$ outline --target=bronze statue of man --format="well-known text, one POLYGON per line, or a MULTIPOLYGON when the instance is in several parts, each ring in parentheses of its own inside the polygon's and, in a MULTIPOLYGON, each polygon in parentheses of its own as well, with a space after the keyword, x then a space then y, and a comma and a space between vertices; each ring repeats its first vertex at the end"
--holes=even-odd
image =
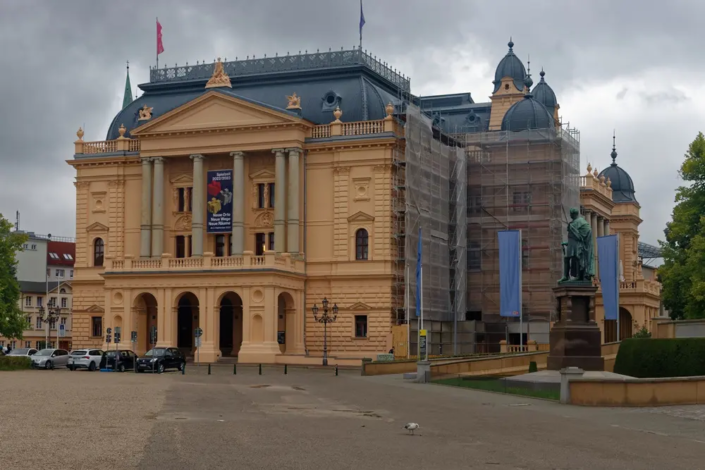
POLYGON ((562 243, 564 254, 564 261, 563 278, 558 282, 564 282, 572 280, 579 281, 590 281, 594 276, 593 251, 593 245, 592 230, 590 224, 581 216, 577 208, 571 208, 570 213, 571 221, 567 224, 568 241, 562 243))

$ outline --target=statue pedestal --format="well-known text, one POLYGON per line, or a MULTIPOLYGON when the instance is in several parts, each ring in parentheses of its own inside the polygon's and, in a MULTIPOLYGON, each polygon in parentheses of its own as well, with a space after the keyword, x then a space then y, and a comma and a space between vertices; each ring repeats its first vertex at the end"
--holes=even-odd
POLYGON ((559 370, 569 367, 577 367, 586 371, 604 371, 604 361, 601 355, 601 332, 595 320, 595 296, 597 289, 591 282, 577 281, 569 281, 560 284, 553 289, 558 302, 558 320, 550 330, 550 351, 547 363, 548 370, 559 370))

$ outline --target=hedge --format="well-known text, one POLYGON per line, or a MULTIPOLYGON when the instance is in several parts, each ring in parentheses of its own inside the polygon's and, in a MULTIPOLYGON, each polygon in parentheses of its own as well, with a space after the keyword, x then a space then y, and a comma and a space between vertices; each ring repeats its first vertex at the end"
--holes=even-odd
POLYGON ((29 357, 17 356, 0 356, 0 371, 9 371, 31 369, 31 360, 29 357))
POLYGON ((637 339, 633 338, 622 341, 616 359, 614 371, 616 373, 638 378, 656 378, 698 376, 705 376, 705 338, 651 339, 637 339))

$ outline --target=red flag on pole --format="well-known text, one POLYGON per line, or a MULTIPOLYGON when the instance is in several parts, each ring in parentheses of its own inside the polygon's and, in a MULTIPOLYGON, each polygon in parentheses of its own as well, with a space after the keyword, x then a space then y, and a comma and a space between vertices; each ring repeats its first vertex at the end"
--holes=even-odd
POLYGON ((162 53, 164 52, 164 48, 162 40, 162 27, 158 20, 158 18, 156 23, 157 31, 157 56, 162 53))

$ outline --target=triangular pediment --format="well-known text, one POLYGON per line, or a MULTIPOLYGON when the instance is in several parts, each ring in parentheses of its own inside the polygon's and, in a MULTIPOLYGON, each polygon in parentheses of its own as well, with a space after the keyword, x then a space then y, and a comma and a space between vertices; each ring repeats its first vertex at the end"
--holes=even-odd
POLYGON ((368 305, 362 302, 357 302, 349 307, 349 310, 371 310, 371 307, 368 305))
POLYGON ((87 233, 88 232, 106 232, 110 229, 108 227, 104 225, 99 222, 95 222, 86 228, 87 233))
POLYGON ((166 134, 174 132, 183 132, 216 129, 246 127, 256 127, 292 123, 300 123, 302 119, 266 106, 224 94, 220 92, 213 91, 205 94, 131 131, 132 136, 151 134, 166 134))
POLYGON ((91 313, 103 313, 106 311, 101 307, 99 306, 94 304, 86 310, 86 312, 91 313))
POLYGON ((370 222, 375 220, 374 216, 372 216, 362 211, 360 211, 348 217, 348 222, 370 222))
POLYGON ((192 185, 193 183, 193 177, 190 175, 186 174, 182 174, 171 180, 171 183, 178 186, 181 185, 192 185))
POLYGON ((250 179, 255 180, 267 180, 274 179, 276 175, 272 172, 268 170, 264 169, 256 172, 250 175, 250 179))

